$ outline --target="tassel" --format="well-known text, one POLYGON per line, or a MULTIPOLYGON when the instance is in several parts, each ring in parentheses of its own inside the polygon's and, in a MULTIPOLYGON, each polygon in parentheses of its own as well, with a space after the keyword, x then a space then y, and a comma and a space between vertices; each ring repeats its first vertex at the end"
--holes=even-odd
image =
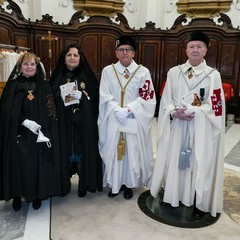
POLYGON ((122 160, 122 154, 123 156, 122 151, 122 146, 120 143, 117 148, 119 149, 117 149, 118 153, 118 160, 122 160))
POLYGON ((120 135, 120 143, 122 147, 122 155, 125 155, 126 150, 124 137, 123 136, 123 132, 121 132, 120 135))
POLYGON ((191 149, 189 148, 185 149, 187 150, 182 150, 180 154, 179 163, 179 169, 181 170, 185 170, 185 169, 190 167, 190 159, 191 149))
POLYGON ((191 150, 192 149, 188 148, 186 150, 186 168, 189 168, 190 166, 190 160, 191 150))
POLYGON ((124 139, 123 132, 120 132, 120 137, 118 145, 118 160, 122 160, 123 155, 125 155, 126 149, 125 143, 126 144, 124 139))
POLYGON ((185 168, 186 154, 186 152, 185 151, 181 151, 180 153, 179 164, 179 168, 180 170, 184 170, 185 168))

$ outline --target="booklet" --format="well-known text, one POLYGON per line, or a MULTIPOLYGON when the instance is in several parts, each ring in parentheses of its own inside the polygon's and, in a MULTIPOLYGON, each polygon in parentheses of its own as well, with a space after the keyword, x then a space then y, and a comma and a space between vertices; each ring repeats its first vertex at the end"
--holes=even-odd
POLYGON ((64 106, 67 106, 75 104, 79 104, 79 99, 77 99, 71 96, 70 93, 74 90, 76 90, 76 86, 75 82, 71 82, 60 86, 61 94, 62 100, 63 98, 64 106))

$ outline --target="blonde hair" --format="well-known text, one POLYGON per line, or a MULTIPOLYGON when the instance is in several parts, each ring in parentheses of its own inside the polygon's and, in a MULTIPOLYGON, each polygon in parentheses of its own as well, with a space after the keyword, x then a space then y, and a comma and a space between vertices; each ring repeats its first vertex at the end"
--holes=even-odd
POLYGON ((35 63, 38 64, 39 64, 40 60, 39 57, 36 56, 36 54, 28 52, 25 52, 21 54, 17 62, 18 67, 20 68, 24 60, 30 59, 34 59, 35 63))

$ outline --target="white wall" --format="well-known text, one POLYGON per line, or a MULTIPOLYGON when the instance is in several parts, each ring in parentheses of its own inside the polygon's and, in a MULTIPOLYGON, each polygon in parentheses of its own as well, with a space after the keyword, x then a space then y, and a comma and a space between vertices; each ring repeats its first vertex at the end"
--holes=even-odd
POLYGON ((177 7, 176 4, 177 0, 125 0, 125 5, 123 14, 128 20, 130 27, 135 27, 136 29, 143 28, 145 27, 145 23, 150 21, 154 23, 156 28, 167 29, 165 28, 170 28, 173 24, 176 18, 180 15, 177 11, 177 7), (131 6, 134 6, 134 8, 131 12, 131 6))
MULTIPOLYGON (((171 28, 176 18, 181 15, 177 11, 176 2, 179 0, 124 0, 125 3, 123 15, 127 18, 130 27, 137 29, 144 28, 146 22, 151 22, 155 23, 155 27, 163 29, 171 28)), ((34 21, 42 19, 42 15, 48 14, 53 17, 53 21, 62 24, 68 24, 72 16, 76 11, 73 6, 73 0, 13 0, 18 4, 22 11, 25 18, 34 21)), ((233 27, 237 29, 240 25, 240 0, 234 0, 229 11, 224 13, 231 18, 233 27)), ((6 3, 3 5, 6 6, 6 3)))

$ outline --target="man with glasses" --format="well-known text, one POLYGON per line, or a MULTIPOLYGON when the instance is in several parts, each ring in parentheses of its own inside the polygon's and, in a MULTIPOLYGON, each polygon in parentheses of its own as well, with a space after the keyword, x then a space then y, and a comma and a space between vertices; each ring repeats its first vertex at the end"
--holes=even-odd
POLYGON ((116 42, 116 49, 115 54, 118 59, 117 63, 106 66, 102 72, 100 84, 100 96, 98 124, 99 130, 99 149, 104 165, 104 174, 103 185, 112 188, 108 194, 109 198, 116 197, 121 190, 125 199, 130 199, 133 195, 132 189, 143 185, 148 186, 152 173, 152 159, 151 126, 156 104, 155 94, 150 73, 146 67, 138 64, 133 60, 137 46, 133 38, 130 36, 122 35, 116 42))
POLYGON ((224 156, 225 111, 224 96, 220 73, 208 65, 204 59, 210 45, 209 37, 201 31, 196 31, 191 33, 187 41, 186 53, 188 57, 187 63, 171 68, 168 73, 166 83, 161 100, 159 112, 158 145, 158 151, 153 176, 151 188, 151 194, 156 198, 163 187, 164 191, 162 205, 167 206, 178 207, 180 202, 188 207, 193 206, 193 216, 199 218, 203 217, 205 212, 209 212, 214 217, 222 211, 223 197, 223 178, 224 156))

